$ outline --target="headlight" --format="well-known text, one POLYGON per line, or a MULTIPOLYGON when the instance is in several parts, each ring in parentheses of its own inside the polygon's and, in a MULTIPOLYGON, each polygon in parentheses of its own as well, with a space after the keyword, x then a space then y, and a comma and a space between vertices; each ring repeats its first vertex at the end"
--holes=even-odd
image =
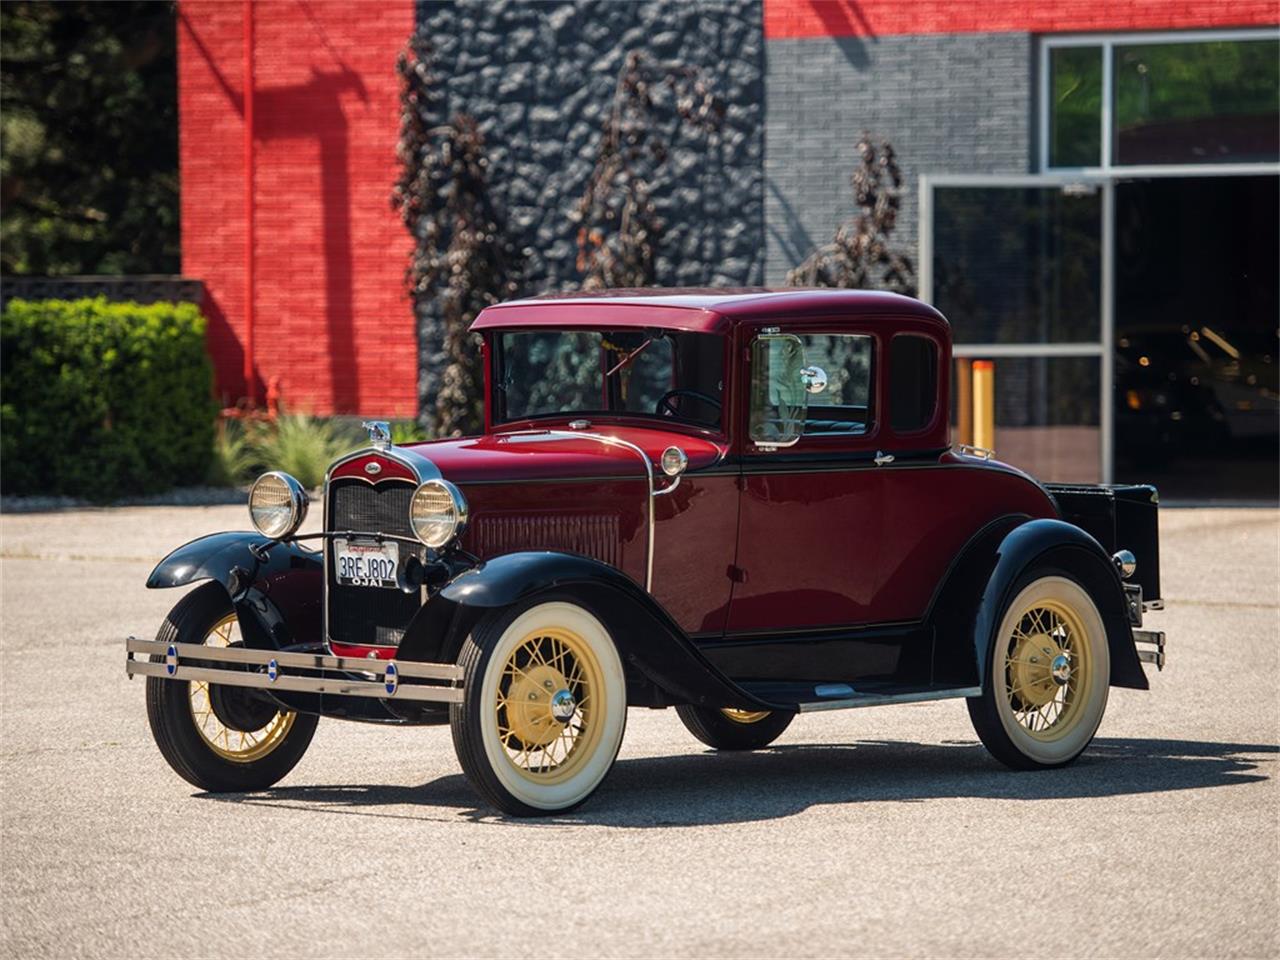
POLYGON ((273 471, 263 475, 256 480, 249 493, 249 509, 252 522, 256 530, 263 535, 278 540, 292 535, 300 526, 305 518, 308 505, 308 498, 301 484, 287 473, 273 471))
POLYGON ((410 523, 414 533, 420 541, 430 548, 439 549, 461 534, 466 525, 467 515, 467 504, 461 492, 452 484, 445 480, 431 479, 419 485, 412 498, 409 513, 410 523))

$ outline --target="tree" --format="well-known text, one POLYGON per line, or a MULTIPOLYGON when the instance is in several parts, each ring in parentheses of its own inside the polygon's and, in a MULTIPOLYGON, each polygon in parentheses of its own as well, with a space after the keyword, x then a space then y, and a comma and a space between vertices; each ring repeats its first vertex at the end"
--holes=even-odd
POLYGON ((787 274, 786 281, 789 286, 852 288, 876 287, 911 296, 915 294, 915 271, 912 259, 890 245, 900 207, 903 180, 893 147, 886 139, 875 145, 865 132, 856 146, 859 162, 850 179, 856 205, 859 211, 853 218, 839 225, 831 242, 815 249, 802 263, 787 274))
POLYGON ((179 241, 175 17, 171 2, 6 2, 0 6, 0 203, 5 211, 0 230, 0 266, 6 274, 177 273, 180 259, 179 241))
POLYGON ((491 199, 484 139, 472 117, 456 114, 448 124, 428 127, 423 103, 434 96, 434 79, 424 54, 402 54, 397 65, 403 79, 402 98, 401 174, 391 199, 416 243, 405 278, 418 315, 433 321, 427 328, 438 332, 440 344, 421 344, 426 361, 420 365, 424 375, 436 378, 434 404, 422 417, 434 437, 457 436, 478 432, 483 424, 483 376, 479 339, 467 331, 482 308, 517 294, 520 263, 491 199))
POLYGON ((638 51, 628 53, 617 82, 611 108, 607 116, 595 167, 573 216, 579 223, 577 268, 583 275, 583 289, 646 287, 655 283, 655 262, 662 229, 652 197, 654 184, 663 177, 670 147, 658 128, 655 115, 665 98, 681 120, 681 128, 695 135, 709 136, 719 129, 725 108, 698 71, 692 68, 662 72, 638 51))

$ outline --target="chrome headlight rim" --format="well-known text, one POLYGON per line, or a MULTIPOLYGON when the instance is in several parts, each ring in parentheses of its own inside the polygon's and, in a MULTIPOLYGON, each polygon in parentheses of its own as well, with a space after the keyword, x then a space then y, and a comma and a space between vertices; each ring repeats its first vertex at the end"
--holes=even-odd
MULTIPOLYGON (((414 536, 429 549, 437 551, 442 550, 461 537, 465 530, 468 520, 468 507, 466 499, 461 492, 452 482, 439 478, 431 478, 418 485, 410 499, 409 512, 409 523, 414 536), (449 524, 447 529, 426 533, 421 528, 416 510, 420 502, 420 494, 426 493, 437 494, 442 493, 447 496, 450 504, 449 524)), ((423 521, 422 526, 429 522, 436 523, 443 522, 437 519, 432 521, 423 521)))
POLYGON ((282 540, 292 536, 300 527, 305 520, 309 504, 309 497, 300 482, 290 475, 282 471, 268 471, 258 477, 250 488, 248 500, 248 507, 252 524, 258 533, 273 540, 282 540), (255 499, 266 482, 279 483, 283 485, 288 496, 289 520, 285 527, 264 529, 255 511, 255 499))

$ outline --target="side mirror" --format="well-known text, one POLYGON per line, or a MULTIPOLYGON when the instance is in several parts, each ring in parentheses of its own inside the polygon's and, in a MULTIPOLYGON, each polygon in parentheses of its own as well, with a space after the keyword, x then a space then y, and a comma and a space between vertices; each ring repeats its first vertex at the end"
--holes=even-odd
POLYGON ((815 365, 811 365, 802 369, 800 375, 802 384, 809 394, 820 394, 827 389, 828 377, 823 369, 815 365))
MULTIPOLYGON (((773 448, 794 445, 802 434, 807 413, 808 393, 811 389, 804 375, 804 345, 796 335, 766 334, 758 337, 752 344, 752 359, 749 437, 760 447, 773 448)), ((816 368, 809 368, 822 374, 822 390, 826 385, 826 375, 816 368)))

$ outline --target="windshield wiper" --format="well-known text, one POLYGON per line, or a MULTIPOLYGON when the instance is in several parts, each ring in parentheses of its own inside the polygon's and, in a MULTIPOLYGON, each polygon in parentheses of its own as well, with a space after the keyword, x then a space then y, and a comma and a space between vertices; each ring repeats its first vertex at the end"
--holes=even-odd
POLYGON ((642 352, 653 342, 653 338, 648 338, 641 344, 627 355, 605 374, 606 379, 627 366, 642 352))

